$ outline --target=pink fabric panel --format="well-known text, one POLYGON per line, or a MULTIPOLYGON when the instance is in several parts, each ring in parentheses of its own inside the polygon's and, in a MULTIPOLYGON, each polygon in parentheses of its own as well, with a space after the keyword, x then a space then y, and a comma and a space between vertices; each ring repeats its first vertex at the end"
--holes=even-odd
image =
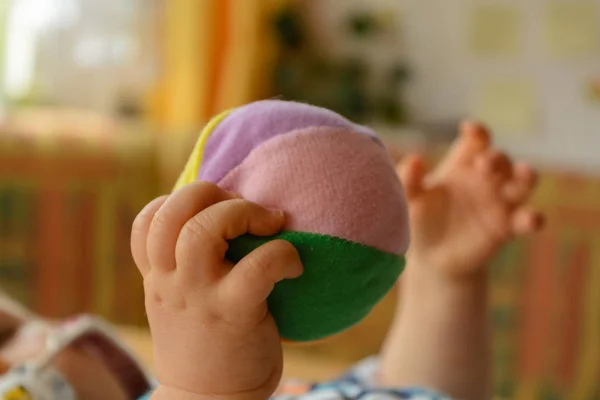
POLYGON ((286 229, 330 235, 361 243, 391 253, 402 254, 407 250, 409 238, 406 203, 403 190, 385 149, 368 136, 342 129, 321 127, 299 130, 270 139, 252 151, 244 161, 224 177, 219 184, 225 189, 237 192, 245 198, 267 207, 283 209, 289 215, 286 229))

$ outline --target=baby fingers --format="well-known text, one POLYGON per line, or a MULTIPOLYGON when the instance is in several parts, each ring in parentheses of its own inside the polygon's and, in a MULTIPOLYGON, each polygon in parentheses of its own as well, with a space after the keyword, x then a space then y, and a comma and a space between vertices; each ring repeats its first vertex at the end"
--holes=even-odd
POLYGON ((513 213, 511 223, 512 227, 512 231, 514 235, 525 235, 539 231, 544 226, 545 220, 544 216, 540 213, 526 208, 518 209, 513 213))
POLYGON ((397 172, 404 187, 405 193, 408 200, 412 200, 418 197, 424 190, 424 181, 428 171, 424 161, 420 156, 409 156, 398 164, 396 168, 397 172))
POLYGON ((276 234, 282 229, 285 222, 285 215, 279 211, 270 211, 254 203, 240 199, 225 201, 212 205, 192 218, 183 226, 176 245, 175 254, 178 272, 186 282, 197 282, 206 280, 213 281, 223 276, 228 271, 225 267, 225 255, 228 248, 227 241, 248 233, 258 236, 268 236, 276 234))
POLYGON ((188 221, 206 208, 216 203, 235 197, 212 183, 198 181, 183 187, 169 196, 155 213, 148 231, 146 247, 148 260, 152 268, 158 271, 170 271, 176 268, 175 247, 181 230, 188 221))
POLYGON ((272 291, 276 283, 284 279, 296 278, 302 274, 303 268, 299 255, 293 245, 283 240, 273 240, 259 247, 241 260, 224 279, 219 291, 221 301, 223 305, 225 315, 235 321, 250 321, 263 318, 266 312, 266 300, 272 291))
POLYGON ((502 184, 511 177, 512 171, 512 163, 509 157, 505 154, 496 150, 492 150, 482 154, 476 159, 476 168, 478 168, 479 172, 488 178, 487 182, 494 185, 502 184))
POLYGON ((156 213, 167 199, 169 196, 162 196, 150 202, 137 216, 132 226, 131 241, 131 248, 134 261, 143 277, 150 269, 150 262, 147 253, 147 239, 151 224, 152 221, 156 213))
POLYGON ((537 183, 537 174, 528 164, 520 163, 513 166, 513 175, 512 179, 508 181, 503 189, 503 195, 506 201, 514 205, 519 205, 528 201, 537 183))

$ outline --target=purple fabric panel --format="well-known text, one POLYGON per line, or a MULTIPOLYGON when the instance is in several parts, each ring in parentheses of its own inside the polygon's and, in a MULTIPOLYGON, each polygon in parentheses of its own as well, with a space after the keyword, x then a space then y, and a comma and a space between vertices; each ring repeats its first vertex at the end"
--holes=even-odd
POLYGON ((276 100, 266 100, 248 104, 235 110, 220 123, 208 139, 204 149, 203 156, 198 175, 198 179, 217 183, 228 173, 243 161, 253 149, 275 136, 305 128, 316 127, 346 128, 370 136, 379 141, 375 133, 366 127, 352 123, 338 114, 326 109, 300 103, 276 100))

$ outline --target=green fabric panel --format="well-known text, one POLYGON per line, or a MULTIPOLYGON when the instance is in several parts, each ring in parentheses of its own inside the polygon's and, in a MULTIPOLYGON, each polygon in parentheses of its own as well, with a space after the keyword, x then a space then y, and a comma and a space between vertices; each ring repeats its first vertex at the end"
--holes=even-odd
POLYGON ((269 309, 275 320, 282 338, 294 342, 304 342, 318 340, 343 331, 361 321, 372 309, 394 286, 405 265, 404 257, 388 253, 357 243, 334 237, 310 233, 287 231, 273 237, 264 238, 247 235, 238 238, 230 242, 227 258, 236 263, 257 247, 273 239, 285 239, 297 248, 304 266, 304 274, 299 278, 278 283, 268 300, 269 309))

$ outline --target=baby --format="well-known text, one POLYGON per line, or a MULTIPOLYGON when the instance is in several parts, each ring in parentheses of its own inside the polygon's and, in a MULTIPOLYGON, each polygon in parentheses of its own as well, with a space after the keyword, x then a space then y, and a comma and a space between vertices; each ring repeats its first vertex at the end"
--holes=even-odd
POLYGON ((379 359, 366 360, 339 381, 316 385, 305 385, 306 392, 298 394, 298 386, 280 385, 283 362, 280 338, 265 301, 276 282, 301 276, 303 267, 294 248, 285 241, 273 241, 255 250, 234 267, 224 259, 226 240, 247 232, 257 235, 272 235, 282 229, 286 216, 280 211, 267 210, 207 183, 196 182, 148 204, 135 221, 132 234, 132 252, 144 280, 147 311, 153 338, 158 385, 103 323, 86 317, 57 325, 45 323, 13 303, 0 304, 0 358, 3 371, 12 370, 0 380, 0 388, 16 387, 0 399, 38 399, 10 382, 34 383, 44 393, 43 399, 134 400, 144 395, 151 399, 266 399, 273 396, 287 399, 376 397, 381 398, 438 398, 477 399, 490 398, 490 345, 486 311, 486 264, 511 237, 539 230, 543 222, 540 214, 524 206, 535 185, 535 174, 527 165, 515 164, 491 146, 488 132, 478 124, 466 123, 458 140, 441 164, 430 172, 420 157, 408 157, 397 167, 409 202, 411 246, 401 284, 398 312, 379 359), (26 368, 13 368, 32 361, 26 368))
MULTIPOLYGON (((466 123, 456 144, 437 169, 429 172, 420 157, 411 157, 398 166, 410 207, 411 241, 402 286, 398 318, 390 332, 378 366, 365 375, 365 365, 348 378, 325 385, 318 385, 296 398, 311 398, 322 393, 324 398, 342 399, 366 396, 392 398, 441 398, 435 392, 462 399, 490 399, 490 344, 486 312, 486 263, 511 236, 532 232, 540 228, 543 220, 539 214, 524 207, 535 183, 535 175, 527 165, 513 164, 506 156, 491 147, 488 132, 478 124, 466 123)), ((280 383, 283 365, 281 342, 274 322, 268 311, 266 300, 276 283, 284 279, 294 279, 302 274, 302 264, 294 247, 286 241, 272 241, 246 256, 235 267, 224 258, 228 240, 246 233, 262 236, 274 235, 284 227, 285 213, 277 210, 268 210, 205 182, 196 182, 150 203, 139 215, 134 224, 132 238, 133 256, 144 280, 147 312, 153 338, 158 386, 150 396, 152 400, 224 399, 263 400, 272 397, 280 383)), ((278 395, 285 396, 285 387, 278 395)))

